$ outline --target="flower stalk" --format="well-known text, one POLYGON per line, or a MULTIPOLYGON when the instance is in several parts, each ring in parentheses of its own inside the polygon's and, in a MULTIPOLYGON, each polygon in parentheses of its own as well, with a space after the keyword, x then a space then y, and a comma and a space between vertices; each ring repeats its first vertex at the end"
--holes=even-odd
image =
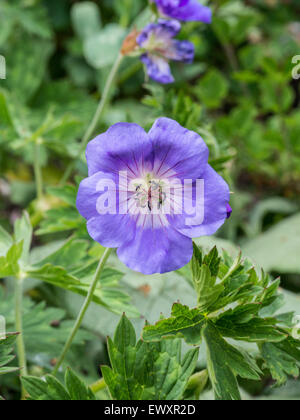
POLYGON ((70 348, 77 333, 80 328, 83 321, 85 315, 93 299, 94 293, 99 280, 106 263, 110 255, 112 250, 111 248, 107 248, 104 253, 99 263, 92 282, 89 289, 87 296, 81 309, 68 339, 58 360, 52 373, 54 376, 58 373, 59 369, 64 361, 67 354, 70 348))
MULTIPOLYGON (((27 376, 28 372, 27 373, 26 353, 23 334, 22 310, 23 304, 23 282, 24 280, 22 276, 17 276, 15 283, 15 326, 16 330, 19 334, 17 338, 17 345, 18 359, 20 370, 20 377, 27 376)), ((26 394, 25 390, 22 385, 21 392, 21 398, 24 399, 26 394)))

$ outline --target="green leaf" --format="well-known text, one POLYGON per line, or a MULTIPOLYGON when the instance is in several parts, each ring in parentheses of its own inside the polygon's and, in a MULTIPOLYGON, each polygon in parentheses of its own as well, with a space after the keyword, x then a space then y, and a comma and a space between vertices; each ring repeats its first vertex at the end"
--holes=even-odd
POLYGON ((37 279, 56 286, 63 288, 67 290, 71 290, 73 286, 81 286, 81 282, 73 276, 68 274, 66 270, 62 267, 52 265, 49 263, 39 268, 32 268, 27 270, 27 276, 32 278, 37 279))
POLYGON ((67 207, 67 208, 61 207, 63 208, 53 209, 48 211, 46 219, 42 221, 40 228, 37 230, 36 235, 43 235, 60 232, 64 232, 72 230, 80 231, 81 228, 83 232, 86 228, 86 223, 84 219, 79 215, 78 211, 74 208, 67 207))
POLYGON ((201 102, 202 102, 209 108, 218 108, 226 97, 229 89, 228 81, 218 70, 214 69, 207 73, 200 81, 197 86, 196 92, 201 102))
MULTIPOLYGON (((87 241, 72 238, 61 244, 61 246, 41 260, 35 261, 34 265, 26 269, 27 276, 33 279, 42 281, 83 296, 87 296, 89 288, 98 265, 100 255, 97 255, 97 259, 89 256, 87 241)), ((103 306, 111 311, 120 315, 125 311, 130 317, 137 317, 140 315, 136 308, 130 304, 131 297, 121 289, 120 291, 120 281, 124 274, 117 270, 106 267, 103 271, 93 296, 93 302, 103 306)))
POLYGON ((216 325, 220 333, 225 337, 229 337, 238 340, 250 342, 279 342, 285 340, 287 336, 278 329, 276 327, 276 319, 262 319, 257 316, 262 304, 249 304, 247 305, 241 305, 227 311, 219 316, 216 325))
POLYGON ((47 190, 48 193, 60 199, 69 205, 75 208, 76 208, 76 202, 77 192, 78 192, 76 187, 72 185, 66 185, 62 187, 49 187, 47 190))
POLYGON ((140 341, 136 344, 136 335, 133 327, 127 318, 123 316, 116 330, 114 341, 108 338, 108 349, 112 368, 105 366, 102 367, 102 374, 113 398, 119 400, 176 400, 182 398, 185 389, 189 378, 195 369, 198 357, 198 349, 190 350, 181 361, 181 340, 165 341, 150 344, 140 341))
POLYGON ((10 45, 11 51, 10 58, 7 71, 9 75, 7 79, 7 84, 13 91, 17 95, 18 99, 24 103, 30 99, 39 87, 43 78, 49 58, 53 50, 53 46, 52 43, 44 40, 34 39, 23 35, 22 37, 16 37, 16 42, 10 45))
POLYGON ((263 222, 266 215, 270 213, 279 214, 290 215, 298 211, 298 206, 291 201, 281 197, 273 197, 260 201, 252 210, 250 220, 250 231, 251 237, 255 238, 258 235, 263 231, 263 222))
POLYGON ((39 378, 29 376, 27 377, 23 377, 21 380, 23 385, 30 397, 30 399, 37 400, 50 400, 50 397, 48 393, 48 389, 47 382, 39 378))
POLYGON ((300 213, 279 223, 255 239, 246 244, 243 248, 243 252, 254 260, 259 265, 267 271, 274 271, 282 273, 300 273, 300 262, 299 258, 300 240, 300 213))
POLYGON ((71 400, 78 401, 91 400, 95 400, 95 397, 91 390, 87 387, 81 379, 80 379, 69 367, 66 372, 65 379, 65 383, 69 393, 71 400))
POLYGON ((0 256, 5 256, 6 254, 9 249, 13 244, 13 240, 12 238, 7 231, 0 226, 0 256))
MULTIPOLYGON (((36 355, 39 354, 39 365, 51 369, 51 360, 56 357, 61 352, 67 336, 70 334, 74 321, 66 318, 66 314, 64 310, 57 308, 46 307, 45 303, 34 304, 29 297, 24 297, 23 304, 23 333, 28 360, 36 364, 36 355)), ((14 296, 10 295, 4 294, 2 288, 0 288, 0 313, 6 318, 6 328, 10 329, 14 328, 15 321, 14 306, 14 296)), ((75 345, 83 345, 87 340, 91 339, 91 334, 81 329, 75 338, 75 345)))
POLYGON ((205 257, 202 264, 202 259, 196 245, 194 245, 194 253, 192 261, 193 281, 198 298, 198 309, 203 312, 209 311, 210 307, 217 301, 224 289, 224 285, 220 283, 221 284, 216 284, 220 261, 216 247, 205 257))
POLYGON ((205 368, 205 370, 198 372, 191 376, 188 382, 188 385, 185 391, 185 396, 187 399, 193 397, 197 400, 199 400, 201 394, 204 390, 208 382, 209 378, 208 372, 205 368))
POLYGON ((78 37, 83 40, 101 31, 101 19, 99 7, 94 3, 87 1, 75 4, 72 8, 71 13, 72 23, 75 31, 78 37))
POLYGON ((27 212, 24 212, 22 217, 21 218, 16 220, 14 227, 15 238, 16 242, 20 242, 23 241, 23 250, 22 255, 20 261, 25 264, 27 264, 29 260, 29 255, 32 239, 33 230, 31 224, 29 216, 27 212))
POLYGON ((254 380, 259 380, 260 378, 259 373, 261 373, 255 362, 245 353, 232 346, 225 341, 213 324, 209 323, 203 328, 202 334, 207 346, 207 360, 209 376, 213 387, 216 399, 221 400, 240 400, 241 398, 236 377, 238 377, 254 380))
POLYGON ((219 272, 219 268, 221 260, 218 253, 217 247, 216 246, 206 255, 205 256, 203 260, 203 264, 207 266, 210 270, 212 278, 213 277, 217 277, 217 276, 219 272))
POLYGON ((81 267, 83 261, 87 254, 88 242, 83 240, 78 240, 71 238, 63 243, 61 247, 54 252, 35 264, 35 266, 43 267, 44 265, 49 264, 54 266, 58 266, 74 271, 77 267, 77 266, 81 267))
POLYGON ((187 343, 193 345, 200 344, 201 338, 201 330, 205 322, 205 318, 198 309, 191 309, 179 303, 174 303, 172 310, 172 316, 167 319, 163 319, 159 321, 154 325, 146 325, 143 331, 143 340, 148 342, 159 341, 164 338, 184 338, 187 343))
POLYGON ((0 7, 0 11, 3 16, 4 26, 4 34, 2 34, 3 29, 1 28, 0 42, 2 40, 1 44, 2 44, 13 28, 17 25, 27 32, 38 36, 44 38, 51 38, 51 29, 47 17, 47 13, 46 8, 41 5, 32 4, 28 4, 21 2, 15 2, 14 4, 10 4, 10 2, 3 1, 0 7))
POLYGON ((134 347, 136 343, 136 336, 134 328, 131 323, 125 315, 123 315, 119 323, 115 332, 114 341, 114 343, 116 347, 119 352, 124 353, 126 352, 127 347, 134 347))
POLYGON ((23 242, 21 242, 17 244, 13 244, 9 250, 8 251, 5 257, 0 257, 0 278, 6 278, 4 277, 14 276, 18 274, 20 270, 19 263, 23 250, 23 242))
POLYGON ((44 400, 48 401, 52 400, 57 401, 66 401, 71 400, 70 396, 67 392, 62 384, 54 377, 50 375, 46 375, 45 380, 30 376, 24 377, 21 379, 24 387, 29 395, 31 400, 44 400))
POLYGON ((265 362, 267 368, 269 369, 274 380, 277 381, 277 386, 280 386, 286 383, 289 374, 290 375, 295 377, 299 377, 300 357, 300 341, 292 340, 294 339, 290 338, 283 342, 277 344, 273 343, 266 343, 262 344, 261 349, 261 354, 265 362))
POLYGON ((98 33, 91 36, 85 40, 84 45, 84 54, 87 61, 94 68, 98 69, 112 65, 117 58, 121 47, 122 41, 125 36, 125 30, 117 24, 109 24, 98 33))
POLYGON ((5 91, 0 90, 0 127, 6 126, 5 127, 9 126, 13 126, 12 120, 10 114, 10 112, 8 104, 8 97, 7 99, 8 93, 5 91))
POLYGON ((71 369, 67 369, 65 379, 66 388, 54 377, 51 375, 46 375, 44 380, 36 377, 28 376, 22 378, 22 383, 29 395, 29 399, 33 400, 64 401, 78 401, 95 400, 95 397, 91 390, 85 385, 71 369))
POLYGON ((5 374, 12 373, 20 369, 17 367, 5 366, 11 363, 15 358, 15 356, 11 355, 13 348, 17 335, 18 334, 7 334, 5 339, 0 338, 0 376, 5 374))
POLYGON ((70 400, 70 397, 63 386, 56 378, 51 375, 46 375, 46 379, 48 386, 48 390, 47 388, 48 393, 51 398, 51 400, 56 400, 65 401, 70 400))

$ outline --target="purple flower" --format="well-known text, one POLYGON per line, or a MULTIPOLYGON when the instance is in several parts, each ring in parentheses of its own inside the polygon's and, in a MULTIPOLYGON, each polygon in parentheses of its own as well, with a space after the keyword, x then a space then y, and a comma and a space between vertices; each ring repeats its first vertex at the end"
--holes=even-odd
POLYGON ((77 207, 80 213, 87 221, 87 228, 91 237, 105 247, 118 248, 117 253, 121 261, 133 270, 146 274, 163 273, 179 269, 190 261, 193 253, 192 238, 214 234, 226 220, 230 195, 228 186, 222 177, 218 175, 208 163, 209 150, 199 135, 180 126, 176 121, 166 118, 160 118, 154 124, 148 134, 137 124, 121 123, 114 125, 106 132, 97 137, 88 144, 86 154, 89 172, 89 177, 83 180, 80 185, 77 200, 77 207))
POLYGON ((151 0, 156 2, 158 8, 162 15, 170 17, 174 19, 185 21, 199 21, 210 24, 212 20, 212 14, 211 9, 207 7, 200 4, 198 0, 151 0))
POLYGON ((174 82, 169 65, 169 60, 180 61, 187 63, 192 63, 194 58, 194 45, 187 41, 181 41, 173 39, 180 31, 181 27, 180 22, 173 20, 165 20, 161 19, 156 23, 152 23, 146 26, 137 38, 137 44, 146 52, 141 56, 141 60, 146 66, 149 77, 158 82, 165 84, 174 82))

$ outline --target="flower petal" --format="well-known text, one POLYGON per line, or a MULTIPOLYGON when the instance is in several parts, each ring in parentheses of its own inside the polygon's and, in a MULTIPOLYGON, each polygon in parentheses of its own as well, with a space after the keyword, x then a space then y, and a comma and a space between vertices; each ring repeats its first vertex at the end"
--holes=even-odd
POLYGON ((191 63, 193 62, 195 53, 195 49, 194 44, 188 41, 183 41, 173 40, 171 44, 171 47, 166 50, 165 57, 171 60, 177 61, 181 61, 187 63, 191 63))
MULTIPOLYGON (((229 187, 220 175, 208 164, 202 177, 204 180, 204 219, 201 224, 190 226, 187 225, 187 218, 193 217, 193 215, 188 215, 185 213, 181 215, 174 215, 169 217, 169 222, 181 233, 191 238, 196 238, 202 236, 208 236, 212 235, 223 225, 227 218, 228 205, 230 198, 230 192, 229 187)), ((194 202, 194 209, 196 205, 196 202, 194 202)))
POLYGON ((149 133, 150 138, 153 146, 153 155, 154 167, 159 177, 166 177, 175 176, 179 179, 199 179, 205 170, 208 161, 209 151, 203 139, 195 132, 187 130, 174 120, 166 118, 159 118, 154 124, 149 133))
POLYGON ((164 273, 176 270, 188 264, 192 257, 193 251, 192 240, 184 236, 171 227, 163 229, 146 229, 140 228, 136 231, 136 235, 132 240, 125 243, 118 249, 117 253, 121 261, 127 266, 133 270, 146 274, 164 273))
MULTIPOLYGON (((99 184, 100 182, 108 184, 117 186, 118 182, 117 177, 113 174, 106 173, 102 172, 98 172, 92 176, 85 179, 81 182, 79 188, 78 192, 76 205, 79 212, 84 218, 88 220, 91 218, 98 216, 97 205, 97 201, 101 195, 104 191, 99 190, 99 184)), ((111 192, 116 198, 116 189, 111 187, 111 192)))
POLYGON ((200 4, 199 0, 155 0, 159 9, 163 14, 172 18, 184 21, 199 21, 210 24, 212 20, 212 14, 211 9, 207 7, 200 4))
POLYGON ((152 79, 159 83, 166 84, 173 83, 174 81, 168 61, 161 57, 154 55, 149 54, 145 54, 140 57, 142 62, 146 65, 147 71, 148 76, 152 79))
POLYGON ((100 135, 90 142, 87 147, 86 154, 89 172, 89 176, 101 171, 114 173, 116 174, 120 171, 124 170, 128 171, 128 175, 135 176, 139 162, 151 151, 151 143, 147 134, 139 125, 128 123, 118 123, 109 128, 105 133, 100 135))
POLYGON ((181 24, 176 20, 169 20, 159 19, 157 23, 151 23, 146 26, 137 38, 137 42, 141 48, 149 49, 148 48, 150 44, 153 48, 157 43, 161 46, 164 40, 166 44, 167 43, 180 32, 181 28, 181 24))
POLYGON ((118 247, 134 236, 136 227, 135 222, 131 216, 127 214, 120 214, 119 207, 123 207, 119 203, 119 180, 117 175, 99 172, 83 180, 80 185, 77 198, 77 208, 80 214, 88 220, 87 229, 91 237, 102 245, 108 247, 118 247), (99 201, 105 193, 105 214, 101 214, 101 210, 103 210, 102 201, 100 206, 99 201))
POLYGON ((133 220, 130 216, 126 215, 118 215, 120 214, 112 215, 107 214, 105 215, 100 215, 89 220, 87 224, 87 228, 88 232, 92 239, 101 244, 102 246, 112 248, 116 248, 122 245, 127 241, 134 237, 136 228, 135 224, 133 220))

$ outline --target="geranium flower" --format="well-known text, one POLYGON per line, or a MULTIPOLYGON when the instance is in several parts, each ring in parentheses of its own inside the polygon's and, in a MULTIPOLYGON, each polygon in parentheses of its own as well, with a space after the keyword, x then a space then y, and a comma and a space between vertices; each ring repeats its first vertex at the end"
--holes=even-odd
POLYGON ((91 237, 105 247, 118 248, 117 253, 121 261, 131 269, 145 274, 162 273, 173 271, 185 266, 191 259, 193 252, 192 238, 214 234, 223 224, 227 218, 228 206, 230 196, 229 187, 223 179, 208 163, 209 152, 207 146, 198 134, 184 128, 175 121, 167 118, 160 118, 155 122, 148 134, 137 124, 121 123, 114 125, 106 132, 97 137, 88 144, 86 153, 89 175, 80 185, 77 200, 77 207, 82 216, 87 220, 87 228, 91 237))
POLYGON ((151 0, 157 4, 158 9, 162 15, 170 17, 174 19, 185 21, 200 21, 209 24, 212 20, 212 14, 211 9, 207 7, 200 4, 199 0, 151 0))
POLYGON ((146 65, 148 76, 157 82, 165 84, 174 82, 169 65, 169 60, 185 62, 186 63, 192 63, 194 58, 194 46, 191 42, 185 41, 181 41, 173 39, 180 31, 181 27, 180 22, 173 20, 165 20, 161 19, 156 23, 152 23, 146 26, 137 38, 137 43, 144 52, 141 57, 141 61, 146 65))

